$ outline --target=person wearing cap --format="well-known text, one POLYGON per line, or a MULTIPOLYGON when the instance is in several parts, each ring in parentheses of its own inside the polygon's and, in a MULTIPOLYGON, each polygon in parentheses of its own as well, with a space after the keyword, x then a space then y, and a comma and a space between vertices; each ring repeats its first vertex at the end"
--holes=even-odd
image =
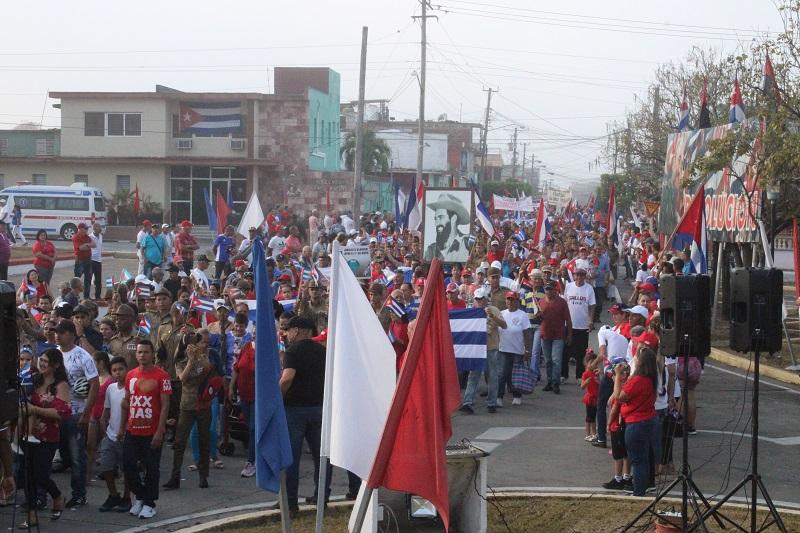
POLYGON ((469 208, 457 197, 453 193, 443 192, 437 200, 426 204, 427 208, 433 211, 433 225, 436 231, 431 234, 426 235, 426 239, 431 240, 425 249, 424 260, 430 262, 434 257, 446 262, 465 262, 469 255, 469 235, 460 232, 458 227, 470 224, 469 208))
POLYGON ((172 231, 172 227, 169 223, 165 223, 160 226, 161 230, 161 233, 164 238, 165 244, 166 257, 169 258, 174 248, 174 235, 172 231))
POLYGON ((564 291, 564 298, 569 306, 572 325, 572 340, 562 358, 561 374, 564 381, 569 377, 569 358, 574 358, 576 362, 575 378, 578 382, 584 370, 583 357, 588 346, 589 334, 593 329, 594 309, 596 302, 594 288, 586 283, 587 271, 580 267, 575 269, 574 274, 575 281, 567 284, 564 291))
POLYGON ((117 329, 116 333, 108 343, 110 352, 112 356, 119 356, 124 358, 129 368, 135 368, 138 364, 136 361, 136 345, 139 339, 145 338, 136 325, 136 312, 130 305, 122 304, 117 308, 112 316, 117 329))
MULTIPOLYGON (((606 368, 611 360, 625 359, 628 351, 628 340, 619 330, 622 324, 626 322, 626 313, 623 313, 623 304, 613 304, 609 311, 615 324, 615 327, 603 326, 598 330, 599 355, 602 359, 602 367, 606 368)), ((596 438, 591 442, 594 447, 607 448, 607 406, 614 388, 613 377, 601 372, 598 389, 597 432, 596 438)))
POLYGON ((86 505, 86 481, 87 459, 85 433, 88 427, 91 411, 94 405, 99 387, 99 375, 94 361, 88 351, 75 344, 80 340, 74 323, 69 320, 60 320, 55 329, 58 348, 62 354, 70 388, 71 417, 64 421, 62 429, 65 433, 71 461, 71 482, 72 496, 65 506, 69 508, 86 505), (75 388, 79 381, 88 381, 88 392, 84 395, 83 391, 75 388))
POLYGON ((556 285, 553 281, 549 281, 544 284, 545 298, 539 301, 538 310, 535 316, 540 322, 539 330, 542 350, 545 361, 548 382, 542 391, 552 391, 556 394, 560 394, 561 374, 561 367, 566 344, 570 344, 572 337, 572 324, 568 304, 565 299, 560 296, 556 290, 556 285))
POLYGON ((180 223, 181 229, 175 240, 176 255, 180 257, 183 271, 189 276, 194 266, 194 252, 199 249, 199 245, 194 237, 191 233, 193 224, 189 221, 185 220, 180 223))
MULTIPOLYGON (((473 294, 473 305, 477 308, 484 308, 487 316, 486 367, 485 371, 487 376, 487 412, 496 414, 498 389, 502 367, 499 350, 499 337, 498 328, 506 329, 507 325, 500 310, 493 306, 488 304, 488 289, 484 287, 478 287, 473 294)), ((484 370, 471 370, 469 374, 462 404, 460 411, 469 414, 474 414, 474 401, 480 380, 484 374, 484 370)))
POLYGON ((487 253, 487 260, 489 264, 499 260, 501 263, 504 257, 504 253, 502 249, 500 249, 500 243, 497 239, 493 239, 490 243, 490 247, 487 253))
POLYGON ((321 331, 327 328, 328 324, 328 297, 326 292, 322 286, 313 278, 305 282, 304 290, 301 292, 295 307, 295 311, 296 315, 311 319, 316 325, 317 331, 321 331))
POLYGON ((458 309, 462 309, 466 308, 466 303, 459 295, 459 288, 457 284, 451 281, 446 288, 447 306, 448 310, 458 309))
POLYGON ((151 231, 144 234, 139 246, 141 250, 143 263, 142 275, 149 278, 152 274, 153 269, 162 265, 166 260, 170 252, 165 238, 159 225, 153 225, 151 231))
POLYGON ((323 253, 327 253, 329 248, 329 239, 327 233, 321 232, 318 236, 312 247, 312 260, 316 262, 323 253))
POLYGON ((142 227, 137 234, 136 240, 136 244, 138 264, 137 274, 142 274, 144 271, 145 263, 145 259, 142 246, 145 237, 151 233, 152 229, 152 223, 148 219, 142 220, 142 227))
POLYGON ((512 371, 515 364, 529 364, 528 360, 532 351, 532 343, 531 324, 526 311, 521 309, 519 305, 519 295, 513 291, 505 291, 506 309, 501 312, 507 327, 499 330, 499 348, 500 358, 503 370, 500 376, 500 382, 498 386, 498 394, 497 405, 502 407, 504 394, 507 388, 513 395, 512 405, 521 405, 521 393, 512 388, 512 371))
MULTIPOLYGON (((535 382, 539 382, 541 375, 540 371, 541 343, 541 337, 539 329, 540 321, 536 316, 538 309, 538 303, 545 298, 544 283, 544 276, 542 271, 534 268, 530 271, 530 276, 525 286, 526 290, 521 294, 520 301, 521 308, 527 311, 532 328, 532 340, 531 369, 533 370, 535 382)), ((520 272, 524 272, 523 268, 520 272)))
POLYGON ((83 277, 83 297, 88 299, 90 294, 90 288, 92 272, 91 255, 93 246, 93 242, 87 232, 87 225, 82 222, 78 224, 77 230, 72 239, 73 248, 75 260, 74 267, 74 276, 78 278, 83 277))
MULTIPOLYGON (((287 470, 286 483, 289 511, 296 513, 298 508, 299 469, 304 439, 309 443, 315 467, 315 473, 319 469, 325 372, 326 348, 310 339, 316 334, 314 323, 307 318, 296 316, 288 321, 286 335, 288 345, 283 360, 283 368, 280 379, 280 385, 283 396, 294 463, 287 470)), ((330 491, 330 482, 331 476, 329 471, 326 485, 323 489, 326 502, 330 491)), ((315 487, 319 476, 315 475, 314 479, 315 487)))

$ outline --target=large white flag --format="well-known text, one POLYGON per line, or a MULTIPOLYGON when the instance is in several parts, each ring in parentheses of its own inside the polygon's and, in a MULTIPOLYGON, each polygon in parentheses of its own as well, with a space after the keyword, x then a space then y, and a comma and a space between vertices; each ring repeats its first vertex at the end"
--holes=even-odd
MULTIPOLYGON (((322 411, 329 416, 329 439, 322 438, 322 455, 328 455, 332 464, 346 469, 365 479, 369 476, 375 454, 378 448, 396 383, 396 356, 389 340, 368 300, 361 296, 363 291, 343 256, 335 252, 330 301, 330 315, 335 321, 329 339, 326 369, 326 387, 331 393, 325 397, 331 404, 322 411)), ((328 425, 323 420, 323 429, 328 425)))
POLYGON ((249 200, 238 227, 237 232, 245 237, 249 237, 249 228, 254 227, 259 228, 263 223, 265 218, 258 198, 254 191, 249 200))

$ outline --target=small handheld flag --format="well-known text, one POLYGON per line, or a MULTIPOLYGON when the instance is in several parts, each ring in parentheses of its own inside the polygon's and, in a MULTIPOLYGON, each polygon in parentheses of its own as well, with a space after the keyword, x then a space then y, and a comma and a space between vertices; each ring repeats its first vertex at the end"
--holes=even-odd
POLYGON ((135 292, 136 296, 145 299, 150 298, 152 289, 151 285, 144 283, 137 283, 135 288, 135 292))
POLYGON ((151 334, 151 323, 148 317, 143 314, 140 318, 138 324, 138 328, 141 335, 148 336, 151 334))
POLYGON ((687 92, 688 91, 684 90, 683 97, 679 110, 677 129, 680 132, 689 130, 689 106, 688 101, 687 92))
POLYGON ((106 288, 110 288, 113 289, 114 285, 114 281, 113 277, 108 277, 107 279, 106 277, 105 284, 106 288))
POLYGON ((197 311, 205 313, 214 313, 214 307, 213 300, 210 298, 199 296, 195 294, 192 298, 190 305, 191 310, 197 311))
POLYGON ((384 307, 388 309, 396 316, 400 318, 404 317, 406 315, 406 311, 405 306, 396 299, 390 296, 385 302, 384 307))
POLYGON ((123 268, 121 272, 121 278, 122 282, 126 282, 134 277, 132 275, 131 273, 126 270, 128 269, 123 268))

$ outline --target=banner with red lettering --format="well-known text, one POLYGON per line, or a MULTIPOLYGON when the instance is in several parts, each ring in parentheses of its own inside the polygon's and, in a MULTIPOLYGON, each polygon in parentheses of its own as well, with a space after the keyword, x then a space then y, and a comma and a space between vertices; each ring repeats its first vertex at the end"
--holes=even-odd
MULTIPOLYGON (((709 241, 720 242, 753 242, 759 240, 757 222, 761 202, 760 192, 757 188, 756 156, 762 148, 758 136, 750 150, 736 160, 733 166, 734 172, 727 168, 710 176, 705 182, 705 214, 709 241)), ((690 165, 697 158, 704 157, 708 151, 710 141, 725 137, 735 127, 759 128, 758 121, 751 121, 740 125, 726 125, 671 134, 668 139, 658 223, 659 233, 670 235, 690 204, 697 187, 686 189, 681 185, 688 176, 690 165)))
POLYGON ((499 196, 495 194, 493 196, 493 208, 496 210, 531 212, 535 210, 532 197, 527 197, 519 199, 511 197, 499 196))

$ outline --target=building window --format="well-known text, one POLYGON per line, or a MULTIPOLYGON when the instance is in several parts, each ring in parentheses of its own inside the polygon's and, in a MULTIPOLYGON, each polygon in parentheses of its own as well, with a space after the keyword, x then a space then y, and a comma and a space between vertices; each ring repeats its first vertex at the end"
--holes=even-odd
POLYGON ((105 114, 101 112, 85 112, 85 136, 105 136, 105 114))
POLYGON ((130 175, 116 175, 116 192, 119 193, 125 191, 130 192, 130 175))
POLYGON ((0 140, 0 156, 7 156, 8 154, 8 140, 7 138, 3 138, 1 139, 0 140))
POLYGON ((35 150, 35 156, 50 156, 55 155, 55 141, 51 137, 46 139, 36 139, 35 150))
POLYGON ((88 185, 88 175, 84 174, 75 174, 74 177, 74 183, 82 183, 88 185))
POLYGON ((107 136, 141 136, 141 113, 107 113, 107 136))
POLYGON ((32 184, 35 185, 46 185, 47 183, 47 179, 46 174, 33 174, 32 177, 32 184))

